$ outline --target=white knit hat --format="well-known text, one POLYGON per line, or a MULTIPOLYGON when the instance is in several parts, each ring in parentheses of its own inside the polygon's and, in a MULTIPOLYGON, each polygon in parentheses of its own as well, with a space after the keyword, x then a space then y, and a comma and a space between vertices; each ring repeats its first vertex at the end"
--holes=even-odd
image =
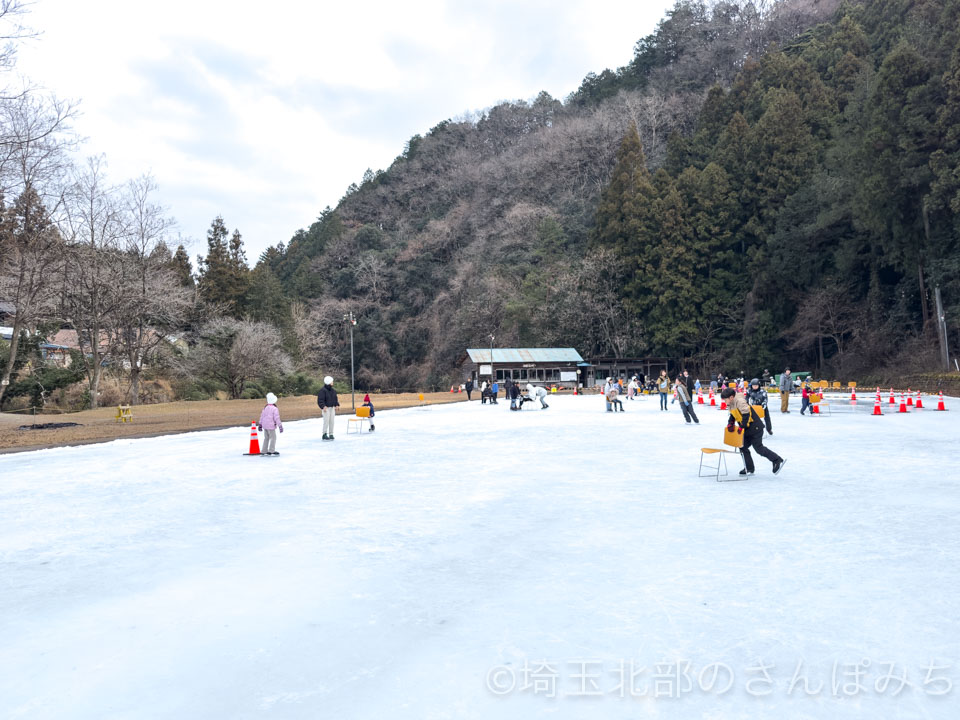
POLYGON ((332 385, 334 381, 332 377, 332 376, 327 375, 324 379, 324 384, 328 385, 332 385))
POLYGON ((277 396, 271 392, 266 393, 266 402, 269 404, 275 404, 277 401, 277 396))

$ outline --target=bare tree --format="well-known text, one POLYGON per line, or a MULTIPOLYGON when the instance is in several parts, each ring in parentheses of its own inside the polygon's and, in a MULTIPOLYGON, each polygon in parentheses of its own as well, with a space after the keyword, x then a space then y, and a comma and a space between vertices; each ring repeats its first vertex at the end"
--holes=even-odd
POLYGON ((118 296, 115 310, 107 319, 113 344, 124 357, 129 368, 131 404, 139 404, 140 378, 145 362, 184 321, 192 305, 193 291, 181 284, 171 266, 171 256, 164 239, 173 227, 173 221, 165 215, 164 209, 151 200, 157 185, 149 175, 129 182, 123 196, 120 210, 125 230, 125 240, 121 263, 122 277, 118 279, 118 296))
POLYGON ((815 348, 818 356, 818 364, 821 370, 825 366, 824 340, 832 341, 836 350, 836 370, 843 371, 844 351, 847 343, 853 336, 861 324, 861 317, 856 305, 852 300, 852 291, 849 285, 841 283, 831 283, 810 292, 800 301, 794 324, 784 333, 787 337, 792 338, 791 349, 815 348))
POLYGON ((67 260, 63 275, 63 317, 75 328, 89 383, 90 407, 97 408, 99 387, 104 365, 114 349, 114 337, 110 335, 111 324, 123 303, 122 281, 124 276, 122 244, 125 232, 117 189, 107 184, 105 171, 106 163, 102 157, 89 158, 85 166, 76 170, 66 197, 63 232, 68 242, 67 260))
POLYGON ((199 342, 188 354, 181 369, 186 374, 214 380, 225 385, 231 397, 235 399, 241 397, 248 382, 255 378, 289 373, 292 367, 289 356, 283 351, 280 333, 274 326, 265 323, 229 318, 219 318, 206 323, 198 333, 199 342))

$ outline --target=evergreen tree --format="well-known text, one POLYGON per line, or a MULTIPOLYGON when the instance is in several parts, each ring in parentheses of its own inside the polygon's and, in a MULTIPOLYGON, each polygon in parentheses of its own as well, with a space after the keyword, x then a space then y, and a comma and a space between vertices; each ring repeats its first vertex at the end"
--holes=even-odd
POLYGON ((195 286, 195 282, 189 256, 183 245, 179 244, 173 256, 171 262, 171 266, 178 278, 182 286, 192 288, 195 286))
POLYGON ((223 307, 231 316, 240 317, 245 310, 245 298, 249 283, 249 269, 246 264, 246 259, 240 232, 235 230, 228 243, 228 231, 221 216, 217 216, 212 223, 207 235, 208 250, 206 258, 198 257, 198 285, 201 298, 208 304, 223 307))

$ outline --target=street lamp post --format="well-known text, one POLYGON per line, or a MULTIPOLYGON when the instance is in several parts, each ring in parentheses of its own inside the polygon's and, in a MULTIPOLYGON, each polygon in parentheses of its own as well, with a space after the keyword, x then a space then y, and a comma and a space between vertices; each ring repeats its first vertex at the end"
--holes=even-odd
POLYGON ((351 399, 352 409, 356 411, 355 400, 355 386, 354 363, 354 348, 353 329, 356 324, 356 320, 352 311, 351 311, 346 315, 344 315, 344 321, 349 323, 350 339, 351 367, 351 399))
POLYGON ((493 350, 493 346, 495 337, 492 333, 490 336, 491 345, 490 346, 490 368, 491 380, 490 382, 492 387, 495 376, 494 369, 493 350))

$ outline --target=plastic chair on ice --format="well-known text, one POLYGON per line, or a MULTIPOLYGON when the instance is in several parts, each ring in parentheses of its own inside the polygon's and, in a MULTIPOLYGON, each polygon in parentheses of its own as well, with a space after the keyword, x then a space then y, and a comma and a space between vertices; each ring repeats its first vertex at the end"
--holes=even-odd
POLYGON ((743 434, 736 428, 732 431, 724 430, 724 444, 734 449, 720 448, 701 448, 700 467, 698 473, 698 477, 714 477, 716 481, 721 482, 747 479, 748 475, 741 475, 728 476, 725 454, 733 454, 739 456, 745 470, 746 468, 740 449, 743 445, 743 434), (717 462, 716 466, 705 464, 705 457, 715 457, 717 462), (703 473, 703 469, 707 469, 709 473, 703 473), (726 478, 721 481, 721 477, 726 478))
POLYGON ((356 422, 357 432, 362 434, 363 427, 363 423, 370 424, 370 407, 362 407, 356 408, 356 413, 354 417, 348 419, 347 433, 351 434, 351 428, 353 427, 356 422))

